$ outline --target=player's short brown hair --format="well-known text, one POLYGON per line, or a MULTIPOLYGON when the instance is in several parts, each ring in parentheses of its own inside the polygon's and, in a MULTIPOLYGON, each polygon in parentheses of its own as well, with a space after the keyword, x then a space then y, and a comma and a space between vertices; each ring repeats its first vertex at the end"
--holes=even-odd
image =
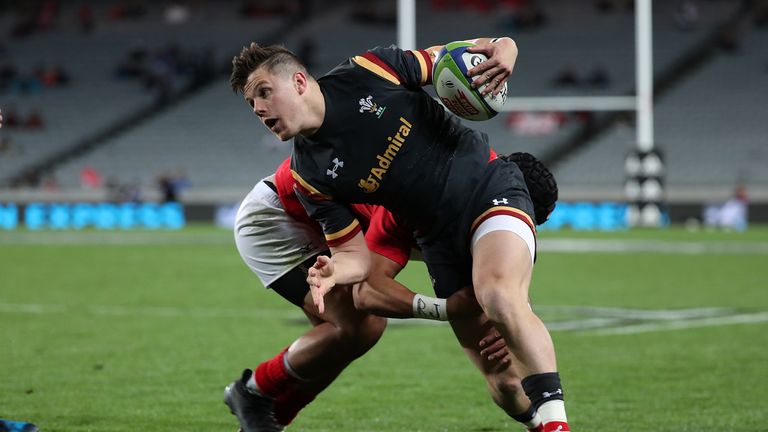
POLYGON ((277 45, 262 46, 253 42, 248 46, 244 47, 239 54, 233 58, 232 63, 233 67, 230 82, 232 90, 237 93, 242 93, 249 77, 252 72, 263 66, 270 72, 299 70, 306 73, 306 69, 297 56, 292 52, 283 46, 277 45))

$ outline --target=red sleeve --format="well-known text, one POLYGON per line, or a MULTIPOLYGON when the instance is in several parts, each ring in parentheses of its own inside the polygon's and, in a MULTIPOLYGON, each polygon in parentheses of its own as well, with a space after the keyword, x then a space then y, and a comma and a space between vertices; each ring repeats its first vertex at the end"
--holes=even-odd
POLYGON ((371 216, 370 222, 365 237, 369 250, 393 261, 403 267, 407 264, 414 242, 411 231, 398 222, 392 214, 383 207, 377 205, 371 216))
POLYGON ((296 183, 291 173, 290 164, 290 157, 280 164, 275 173, 275 184, 279 198, 287 214, 294 219, 312 226, 320 230, 319 224, 310 217, 296 195, 295 188, 296 183))

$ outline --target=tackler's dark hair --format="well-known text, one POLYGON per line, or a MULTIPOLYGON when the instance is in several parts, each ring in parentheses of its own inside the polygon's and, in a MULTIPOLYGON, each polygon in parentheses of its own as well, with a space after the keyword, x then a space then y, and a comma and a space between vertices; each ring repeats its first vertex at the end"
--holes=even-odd
POLYGON ((547 220, 554 209, 558 198, 558 188, 557 183, 553 175, 543 163, 530 153, 522 152, 518 152, 499 157, 515 162, 522 172, 534 206, 535 218, 536 225, 541 225, 547 220))

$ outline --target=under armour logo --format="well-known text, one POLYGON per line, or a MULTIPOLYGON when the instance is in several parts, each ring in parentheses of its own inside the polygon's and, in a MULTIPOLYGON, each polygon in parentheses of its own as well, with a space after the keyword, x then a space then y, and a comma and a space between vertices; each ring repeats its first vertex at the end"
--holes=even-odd
POLYGON ((548 398, 557 395, 561 395, 563 394, 562 389, 557 389, 556 391, 552 392, 546 392, 546 391, 542 393, 543 398, 548 398))
POLYGON ((502 198, 501 200, 495 199, 492 200, 493 204, 496 205, 504 204, 508 204, 508 202, 507 198, 502 198))
POLYGON ((343 167, 344 166, 344 162, 339 160, 338 158, 334 158, 332 162, 334 163, 334 165, 333 169, 327 169, 327 175, 330 175, 334 179, 338 177, 337 170, 339 167, 343 167))

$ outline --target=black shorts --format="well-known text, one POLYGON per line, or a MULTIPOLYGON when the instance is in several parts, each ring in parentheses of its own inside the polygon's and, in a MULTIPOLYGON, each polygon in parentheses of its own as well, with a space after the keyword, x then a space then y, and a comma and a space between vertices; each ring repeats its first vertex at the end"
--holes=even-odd
POLYGON ((307 259, 301 264, 291 270, 269 285, 271 289, 290 302, 303 309, 304 299, 309 291, 309 286, 306 280, 307 278, 308 269, 313 266, 319 255, 330 256, 330 252, 326 251, 315 255, 307 259))
POLYGON ((430 275, 436 296, 440 298, 446 298, 457 291, 472 284, 472 259, 470 251, 471 236, 480 221, 496 214, 508 214, 521 218, 535 231, 533 205, 521 171, 514 162, 497 159, 489 163, 472 196, 467 200, 457 197, 461 201, 466 203, 466 208, 460 219, 453 222, 436 238, 428 239, 417 239, 430 275))

